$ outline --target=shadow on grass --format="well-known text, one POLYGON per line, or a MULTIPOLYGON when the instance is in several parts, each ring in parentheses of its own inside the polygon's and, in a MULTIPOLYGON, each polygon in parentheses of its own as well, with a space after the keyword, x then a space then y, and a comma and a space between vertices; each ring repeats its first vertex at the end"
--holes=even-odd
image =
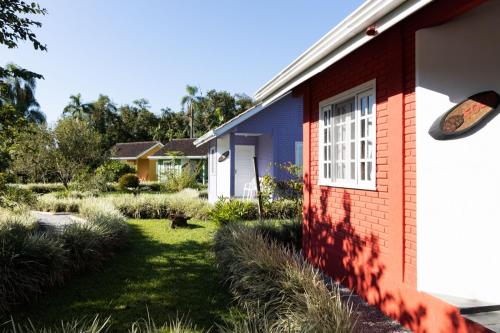
POLYGON ((12 315, 18 320, 29 317, 37 324, 50 325, 77 317, 99 315, 103 317, 112 316, 113 331, 120 332, 126 331, 135 320, 146 317, 148 311, 153 319, 159 324, 177 316, 187 315, 198 328, 206 329, 222 319, 229 311, 230 296, 220 284, 212 249, 212 233, 215 229, 212 224, 203 222, 192 222, 188 228, 171 230, 165 220, 132 220, 130 224, 131 232, 131 246, 111 259, 101 271, 86 274, 75 278, 62 287, 43 295, 36 303, 21 309, 12 315))

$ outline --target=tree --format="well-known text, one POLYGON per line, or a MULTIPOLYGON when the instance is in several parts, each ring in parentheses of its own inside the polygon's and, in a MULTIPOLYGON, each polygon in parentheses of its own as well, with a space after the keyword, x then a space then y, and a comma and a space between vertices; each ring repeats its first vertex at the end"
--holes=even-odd
POLYGON ((16 138, 26 127, 28 123, 25 117, 16 112, 14 106, 7 104, 0 104, 0 172, 4 172, 7 168, 11 160, 10 152, 12 145, 16 138))
POLYGON ((82 103, 81 96, 80 92, 78 94, 69 96, 70 100, 67 106, 63 110, 63 115, 67 116, 68 115, 80 120, 89 119, 92 112, 93 107, 91 103, 82 103))
POLYGON ((161 110, 161 115, 154 133, 153 139, 163 142, 168 142, 174 139, 186 138, 189 137, 189 118, 182 112, 174 112, 169 108, 165 108, 161 110))
POLYGON ((45 125, 37 126, 31 125, 29 130, 22 132, 16 139, 11 150, 12 162, 10 168, 17 176, 28 182, 46 182, 54 179, 55 174, 54 163, 52 157, 56 147, 53 134, 49 128, 45 125))
MULTIPOLYGON (((38 124, 45 123, 45 116, 41 110, 40 106, 35 97, 36 79, 35 77, 26 75, 27 76, 9 76, 0 78, 0 103, 13 105, 18 113, 25 116, 29 121, 38 124)), ((23 70, 15 64, 9 64, 5 67, 12 72, 23 70)))
POLYGON ((199 87, 187 85, 186 88, 187 95, 183 96, 181 100, 181 106, 185 112, 187 106, 187 112, 189 116, 190 122, 190 138, 194 138, 194 116, 195 110, 200 100, 200 96, 198 96, 199 91, 199 87))
POLYGON ((58 122, 53 132, 56 145, 55 149, 52 154, 55 171, 58 177, 63 184, 67 188, 70 181, 79 174, 88 170, 97 168, 107 157, 103 154, 102 143, 102 139, 98 132, 89 126, 89 122, 71 118, 61 118, 58 122))
POLYGON ((158 117, 150 111, 150 106, 148 101, 144 99, 134 100, 133 105, 126 105, 119 107, 118 112, 123 126, 122 131, 122 137, 124 142, 139 141, 147 141, 152 140, 156 129, 158 125, 158 117))
MULTIPOLYGON (((43 25, 38 21, 33 20, 26 15, 43 15, 47 14, 47 10, 35 2, 26 2, 22 0, 1 0, 0 7, 0 44, 6 45, 9 48, 16 48, 20 40, 25 41, 29 41, 33 46, 35 50, 47 51, 47 47, 38 40, 31 28, 35 27, 39 28, 43 25)), ((11 71, 7 69, 0 67, 0 77, 12 76, 16 77, 20 74, 24 74, 21 72, 11 71)), ((38 78, 42 78, 41 75, 30 72, 31 74, 35 74, 38 78)))
POLYGON ((121 139, 120 131, 121 131, 122 124, 119 118, 116 106, 107 95, 99 95, 98 99, 94 102, 91 103, 91 107, 89 119, 90 126, 100 133, 103 139, 104 146, 108 149, 121 139))

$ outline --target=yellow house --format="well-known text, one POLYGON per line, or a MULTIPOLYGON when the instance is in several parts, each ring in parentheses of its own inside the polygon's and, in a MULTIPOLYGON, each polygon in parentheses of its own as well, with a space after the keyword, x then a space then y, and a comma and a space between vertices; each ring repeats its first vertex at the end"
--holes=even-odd
POLYGON ((117 143, 112 149, 112 160, 119 160, 130 165, 135 167, 137 171, 137 175, 141 181, 157 181, 156 161, 147 158, 162 148, 163 144, 158 141, 147 141, 145 142, 117 143))

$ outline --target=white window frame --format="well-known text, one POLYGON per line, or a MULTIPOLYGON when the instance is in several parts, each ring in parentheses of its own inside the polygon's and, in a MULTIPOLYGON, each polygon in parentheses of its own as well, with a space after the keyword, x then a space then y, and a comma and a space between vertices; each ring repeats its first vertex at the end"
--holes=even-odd
POLYGON ((301 141, 296 141, 295 144, 295 165, 301 168, 303 168, 303 142, 301 141), (300 160, 300 164, 299 162, 300 160))
MULTIPOLYGON (((320 102, 318 111, 319 115, 318 148, 319 163, 318 172, 318 185, 325 186, 369 190, 376 190, 377 154, 376 144, 377 131, 376 127, 377 119, 376 86, 376 80, 372 80, 367 82, 320 102), (331 106, 333 111, 333 106, 347 101, 350 99, 354 99, 356 135, 355 140, 356 151, 355 158, 355 169, 356 175, 355 180, 335 180, 335 170, 334 166, 335 162, 334 137, 334 126, 333 122, 330 123, 331 129, 330 133, 331 157, 331 161, 326 161, 329 165, 331 177, 324 177, 324 156, 323 151, 324 147, 323 140, 325 126, 323 122, 323 108, 331 106), (368 94, 373 95, 374 100, 373 109, 373 128, 371 135, 373 157, 372 162, 373 176, 371 180, 362 181, 359 176, 360 154, 359 144, 360 138, 360 122, 361 112, 358 101, 360 97, 368 94)), ((350 147, 346 153, 349 154, 350 147)), ((348 163, 346 168, 350 167, 348 163)))
POLYGON ((210 175, 214 176, 216 175, 217 161, 216 147, 214 146, 210 148, 210 154, 209 152, 210 158, 210 175))

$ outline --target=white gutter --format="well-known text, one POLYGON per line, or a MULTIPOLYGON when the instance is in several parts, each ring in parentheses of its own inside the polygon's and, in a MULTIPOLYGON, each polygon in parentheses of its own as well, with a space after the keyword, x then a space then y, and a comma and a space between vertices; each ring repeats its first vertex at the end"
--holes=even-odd
POLYGON ((370 26, 375 25, 378 33, 382 33, 428 4, 434 0, 367 0, 362 5, 295 60, 259 89, 255 94, 255 99, 263 102, 264 106, 271 103, 282 95, 325 69, 374 38, 365 34, 366 29, 370 26))

